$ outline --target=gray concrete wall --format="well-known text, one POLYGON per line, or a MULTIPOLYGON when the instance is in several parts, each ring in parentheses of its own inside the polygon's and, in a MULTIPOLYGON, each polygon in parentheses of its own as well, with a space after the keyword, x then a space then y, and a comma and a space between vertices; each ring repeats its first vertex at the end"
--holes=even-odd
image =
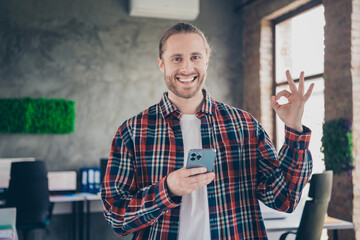
MULTIPOLYGON (((157 66, 158 42, 164 31, 179 21, 172 20, 132 17, 128 16, 128 0, 52 0, 20 0, 0 1, 0 98, 16 98, 29 97, 62 98, 76 101, 76 124, 74 133, 67 135, 0 134, 0 157, 34 157, 45 160, 49 170, 60 170, 77 169, 87 166, 98 166, 100 158, 108 156, 112 139, 118 126, 125 120, 159 101, 163 93, 166 89, 162 75, 157 66)), ((205 32, 213 49, 213 53, 208 70, 207 88, 216 99, 238 107, 242 107, 242 78, 241 21, 240 16, 233 11, 236 6, 236 0, 200 0, 200 15, 193 23, 205 32)), ((115 236, 106 226, 100 213, 92 218, 92 239, 111 239, 115 236)), ((50 239, 68 239, 68 220, 55 216, 50 232, 50 239)))
MULTIPOLYGON (((157 65, 157 56, 158 42, 164 31, 179 21, 171 20, 130 17, 128 13, 128 0, 122 0, 68 0, 56 1, 34 0, 0 1, 0 98, 42 97, 71 99, 76 101, 76 120, 75 133, 67 135, 0 134, 0 157, 34 157, 47 161, 49 170, 75 169, 85 166, 98 165, 99 158, 108 156, 112 139, 118 126, 125 120, 159 101, 166 88, 157 65)), ((233 11, 235 4, 231 1, 202 0, 200 16, 193 22, 205 32, 214 50, 208 73, 207 88, 216 99, 237 106, 242 106, 241 80, 242 76, 241 61, 241 20, 233 11)))

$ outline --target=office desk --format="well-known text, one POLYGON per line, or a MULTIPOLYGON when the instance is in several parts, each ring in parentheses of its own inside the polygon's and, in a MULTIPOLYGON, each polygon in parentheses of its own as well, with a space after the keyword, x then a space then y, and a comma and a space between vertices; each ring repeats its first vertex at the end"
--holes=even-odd
POLYGON ((72 229, 72 240, 82 240, 86 239, 89 240, 90 238, 89 229, 90 231, 90 205, 91 201, 96 201, 96 200, 100 201, 100 196, 96 194, 84 193, 75 193, 77 194, 65 195, 50 195, 50 202, 55 203, 53 204, 60 203, 64 203, 68 202, 72 204, 72 219, 73 217, 72 224, 73 222, 72 229), (86 207, 84 212, 84 202, 86 207), (84 215, 85 212, 85 216, 84 215), (85 217, 85 221, 84 220, 85 217))
MULTIPOLYGON (((298 216, 292 217, 294 216, 289 216, 289 217, 281 219, 276 219, 264 220, 265 225, 267 232, 276 232, 285 231, 283 232, 290 231, 296 231, 298 227, 300 222, 300 218, 298 216)), ((336 231, 343 229, 353 229, 354 227, 353 223, 338 219, 326 216, 324 223, 324 228, 329 229, 327 230, 332 230, 334 234, 334 240, 337 240, 338 236, 338 232, 336 231)))
MULTIPOLYGON (((90 216, 91 210, 90 206, 92 201, 100 201, 101 199, 100 195, 96 194, 86 193, 75 193, 77 194, 61 195, 50 195, 49 199, 52 204, 61 203, 72 203, 72 208, 71 212, 72 216, 72 240, 90 240, 90 216), (85 202, 85 207, 84 205, 85 202)), ((5 207, 5 200, 0 200, 0 207, 5 207)))
POLYGON ((72 239, 75 240, 83 240, 84 238, 84 210, 83 212, 85 197, 79 194, 71 194, 69 195, 50 195, 50 202, 54 204, 59 203, 71 203, 72 205, 72 239))
POLYGON ((101 201, 101 196, 98 194, 87 194, 86 197, 86 226, 85 228, 86 240, 90 240, 90 222, 91 206, 91 202, 94 201, 101 201))

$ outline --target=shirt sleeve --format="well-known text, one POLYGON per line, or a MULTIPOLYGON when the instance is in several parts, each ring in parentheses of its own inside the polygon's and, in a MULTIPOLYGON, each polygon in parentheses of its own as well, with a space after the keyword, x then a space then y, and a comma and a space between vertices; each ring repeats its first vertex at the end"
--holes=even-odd
POLYGON ((302 190, 309 180, 312 170, 312 159, 311 154, 308 148, 312 131, 304 125, 302 134, 286 126, 285 127, 285 141, 278 154, 265 131, 259 125, 258 129, 257 142, 258 146, 257 154, 258 180, 257 191, 258 197, 263 203, 272 208, 280 211, 291 212, 295 209, 300 199, 302 190))
POLYGON ((151 225, 169 209, 179 206, 180 203, 170 197, 168 193, 166 182, 166 176, 154 184, 141 189, 138 188, 132 145, 132 141, 128 129, 120 127, 115 136, 112 142, 111 150, 101 190, 101 196, 104 208, 104 215, 116 234, 123 236, 151 225))

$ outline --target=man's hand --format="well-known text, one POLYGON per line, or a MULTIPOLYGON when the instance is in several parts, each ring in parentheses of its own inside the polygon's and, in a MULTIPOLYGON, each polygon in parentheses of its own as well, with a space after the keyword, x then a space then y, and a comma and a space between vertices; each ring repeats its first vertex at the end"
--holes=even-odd
POLYGON ((272 106, 275 111, 279 117, 285 124, 287 126, 300 132, 304 131, 303 130, 301 121, 304 109, 304 105, 309 98, 312 92, 314 86, 313 82, 310 86, 305 95, 304 94, 304 72, 300 73, 299 83, 299 87, 297 88, 290 74, 289 70, 287 70, 286 75, 291 92, 284 90, 280 92, 271 98, 272 106), (281 105, 277 102, 281 97, 285 97, 288 99, 288 103, 281 105))
POLYGON ((167 178, 167 183, 168 189, 170 193, 176 196, 183 196, 187 194, 192 192, 197 189, 207 185, 212 182, 215 176, 214 172, 206 173, 207 169, 205 168, 194 168, 190 169, 182 168, 170 173, 167 178))

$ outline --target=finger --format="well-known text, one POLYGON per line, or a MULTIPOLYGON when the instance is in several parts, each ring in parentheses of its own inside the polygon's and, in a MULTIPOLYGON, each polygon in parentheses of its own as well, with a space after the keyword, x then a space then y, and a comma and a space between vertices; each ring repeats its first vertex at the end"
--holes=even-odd
POLYGON ((295 83, 292 78, 289 70, 287 70, 286 73, 286 75, 288 82, 291 92, 297 92, 297 89, 295 83))
POLYGON ((207 172, 207 168, 203 167, 198 167, 200 168, 196 168, 186 169, 186 176, 188 177, 194 175, 201 174, 207 172))
POLYGON ((311 95, 315 84, 313 83, 312 83, 304 96, 304 100, 307 101, 311 95))
POLYGON ((216 175, 212 172, 208 172, 208 173, 199 174, 194 176, 189 177, 191 178, 193 182, 197 182, 206 180, 207 178, 211 178, 216 175))
POLYGON ((199 184, 202 186, 200 187, 205 186, 211 183, 214 179, 215 178, 215 174, 212 174, 210 175, 204 180, 199 184))
POLYGON ((284 96, 284 97, 288 98, 292 95, 291 94, 288 90, 284 90, 280 91, 280 92, 276 94, 276 99, 274 100, 279 100, 280 98, 284 96))
POLYGON ((192 189, 196 189, 206 185, 210 183, 210 182, 214 180, 215 176, 216 175, 212 172, 204 174, 203 174, 191 177, 192 182, 189 183, 189 184, 192 189))
POLYGON ((277 111, 280 107, 280 105, 276 100, 275 96, 272 96, 271 99, 272 106, 275 111, 277 111))
POLYGON ((305 72, 301 71, 299 79, 299 87, 298 89, 302 96, 304 93, 304 73, 305 72))

